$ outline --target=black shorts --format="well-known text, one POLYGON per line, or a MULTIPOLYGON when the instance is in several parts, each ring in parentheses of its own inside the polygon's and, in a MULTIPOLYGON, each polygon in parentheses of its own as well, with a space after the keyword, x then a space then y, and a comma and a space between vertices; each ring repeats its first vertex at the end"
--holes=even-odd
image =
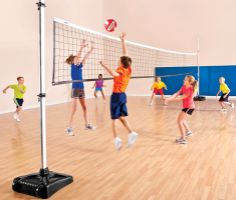
POLYGON ((85 94, 84 89, 74 88, 72 88, 71 94, 71 98, 82 99, 84 99, 85 98, 85 94))
POLYGON ((16 105, 16 108, 21 107, 22 107, 24 100, 23 99, 15 98, 13 100, 16 105))
POLYGON ((182 111, 190 115, 192 115, 192 114, 194 110, 194 109, 187 108, 183 108, 182 111))
POLYGON ((223 97, 227 94, 225 93, 223 93, 220 98, 219 101, 222 102, 228 102, 229 94, 225 97, 223 97))

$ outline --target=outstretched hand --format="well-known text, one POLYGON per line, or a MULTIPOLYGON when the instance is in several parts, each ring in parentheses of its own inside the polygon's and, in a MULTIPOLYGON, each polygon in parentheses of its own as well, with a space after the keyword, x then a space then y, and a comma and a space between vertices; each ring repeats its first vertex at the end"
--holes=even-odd
POLYGON ((120 37, 121 40, 124 40, 126 36, 126 33, 124 32, 123 31, 120 37))

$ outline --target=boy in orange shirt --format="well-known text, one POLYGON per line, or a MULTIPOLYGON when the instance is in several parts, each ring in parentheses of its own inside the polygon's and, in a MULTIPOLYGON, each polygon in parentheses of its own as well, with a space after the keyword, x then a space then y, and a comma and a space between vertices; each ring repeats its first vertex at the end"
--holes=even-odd
POLYGON ((125 91, 128 85, 131 75, 132 69, 131 71, 131 66, 132 60, 130 57, 126 56, 125 33, 122 33, 121 37, 120 37, 122 45, 123 56, 120 57, 120 65, 116 70, 116 71, 111 70, 110 68, 101 61, 100 62, 100 63, 109 74, 114 77, 114 79, 113 92, 111 96, 110 107, 112 123, 112 127, 114 139, 115 139, 114 142, 116 150, 120 150, 122 146, 122 142, 121 140, 117 135, 116 126, 116 122, 118 118, 124 126, 128 131, 129 132, 128 139, 128 147, 131 147, 135 142, 138 136, 138 134, 132 130, 126 118, 128 115, 127 107, 126 105, 127 101, 127 97, 126 96, 125 91))

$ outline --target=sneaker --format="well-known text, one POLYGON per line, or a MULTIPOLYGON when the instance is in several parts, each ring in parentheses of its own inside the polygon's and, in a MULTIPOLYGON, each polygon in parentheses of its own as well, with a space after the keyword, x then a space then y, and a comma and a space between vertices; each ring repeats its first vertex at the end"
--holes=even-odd
POLYGON ((95 130, 97 128, 90 123, 88 123, 85 127, 86 129, 91 130, 95 130))
POLYGON ((225 108, 220 109, 221 112, 226 112, 228 110, 225 108))
POLYGON ((233 109, 234 107, 234 103, 231 103, 230 107, 231 106, 233 109))
POLYGON ((18 115, 16 117, 16 121, 19 122, 21 121, 18 115))
POLYGON ((73 129, 70 127, 69 126, 66 130, 66 131, 69 137, 70 136, 74 136, 73 129))
POLYGON ((153 102, 151 102, 150 101, 149 106, 152 106, 153 104, 153 102))
POLYGON ((116 137, 114 141, 114 144, 117 151, 119 151, 121 149, 122 145, 122 140, 118 137, 116 137))
POLYGON ((186 134, 186 137, 188 137, 192 136, 192 132, 190 131, 189 130, 186 134))
POLYGON ((185 139, 179 138, 180 139, 176 139, 176 143, 183 144, 187 144, 188 143, 185 139))
POLYGON ((128 147, 130 147, 135 143, 138 136, 139 135, 135 132, 133 132, 129 134, 128 137, 128 147))
POLYGON ((13 117, 16 121, 18 114, 16 112, 13 114, 13 117))

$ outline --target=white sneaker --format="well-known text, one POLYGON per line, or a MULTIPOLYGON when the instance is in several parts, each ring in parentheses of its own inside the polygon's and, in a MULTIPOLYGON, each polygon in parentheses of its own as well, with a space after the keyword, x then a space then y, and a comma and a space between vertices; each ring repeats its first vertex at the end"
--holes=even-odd
POLYGON ((231 106, 233 109, 234 107, 234 103, 231 103, 230 107, 231 106))
POLYGON ((13 117, 16 121, 18 114, 16 112, 13 114, 13 117))
POLYGON ((91 130, 96 130, 96 127, 94 126, 90 123, 88 123, 85 127, 86 129, 91 130))
POLYGON ((128 137, 128 147, 130 147, 136 142, 138 135, 136 132, 133 132, 129 134, 128 137))
POLYGON ((187 144, 188 143, 185 139, 179 138, 180 139, 176 139, 176 143, 183 144, 187 144))
POLYGON ((21 121, 18 115, 17 114, 16 121, 19 122, 21 121))
POLYGON ((221 112, 226 112, 228 110, 225 108, 220 109, 221 112))
POLYGON ((151 102, 150 101, 149 106, 152 106, 153 104, 153 102, 151 102))
POLYGON ((69 137, 70 136, 74 136, 73 130, 72 127, 67 127, 66 131, 69 137))
POLYGON ((187 131, 189 132, 186 132, 185 136, 186 134, 186 137, 188 137, 192 136, 192 132, 191 131, 187 131))
POLYGON ((116 137, 114 141, 114 144, 117 151, 119 151, 121 149, 122 145, 122 140, 118 137, 116 137))

